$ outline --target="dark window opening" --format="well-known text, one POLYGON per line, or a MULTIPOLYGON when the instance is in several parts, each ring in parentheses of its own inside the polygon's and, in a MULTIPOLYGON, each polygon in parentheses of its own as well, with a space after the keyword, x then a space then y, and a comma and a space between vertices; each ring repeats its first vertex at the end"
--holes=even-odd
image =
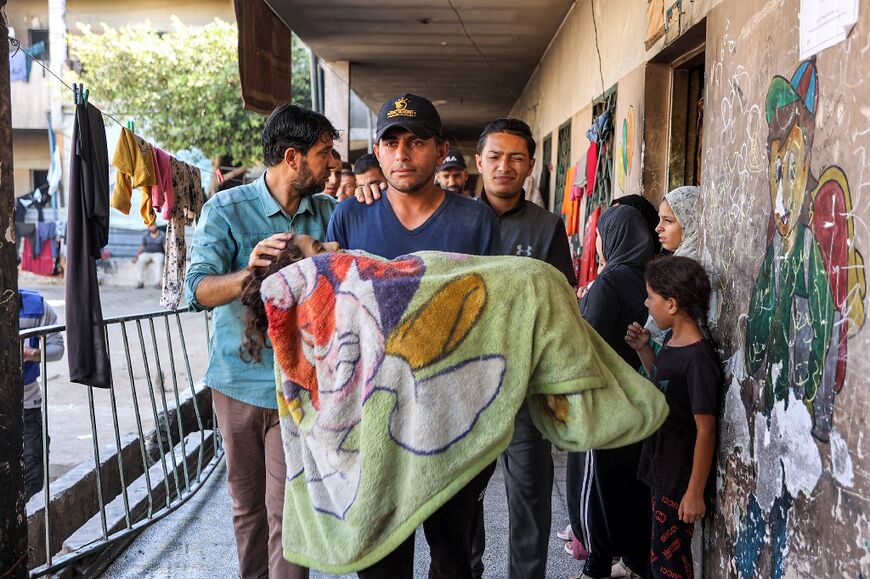
POLYGON ((558 128, 558 138, 556 166, 556 174, 554 196, 554 211, 557 215, 561 214, 563 202, 564 189, 566 184, 567 174, 570 166, 571 124, 570 119, 558 128))

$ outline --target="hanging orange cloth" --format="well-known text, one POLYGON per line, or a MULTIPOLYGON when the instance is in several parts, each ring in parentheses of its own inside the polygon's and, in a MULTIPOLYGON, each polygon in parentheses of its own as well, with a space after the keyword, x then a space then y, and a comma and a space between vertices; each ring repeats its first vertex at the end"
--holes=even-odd
POLYGON ((566 176, 561 213, 565 222, 567 236, 575 235, 577 231, 579 216, 577 209, 579 209, 579 203, 572 198, 572 188, 577 168, 576 165, 570 168, 566 176))
POLYGON ((152 206, 151 187, 157 184, 153 155, 150 145, 127 128, 123 128, 115 151, 112 163, 118 170, 115 181, 115 186, 111 199, 111 206, 117 209, 126 215, 130 213, 132 191, 132 187, 142 187, 142 198, 140 206, 140 212, 146 225, 152 224, 157 218, 152 206))

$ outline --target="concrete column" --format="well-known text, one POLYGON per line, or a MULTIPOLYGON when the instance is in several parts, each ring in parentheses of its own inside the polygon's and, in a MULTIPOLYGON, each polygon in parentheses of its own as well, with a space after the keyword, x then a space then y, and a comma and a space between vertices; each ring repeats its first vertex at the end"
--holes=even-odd
POLYGON ((341 133, 341 140, 335 143, 335 149, 341 154, 342 160, 347 161, 349 152, 350 140, 350 61, 338 61, 332 62, 320 61, 323 65, 324 81, 324 114, 341 133))
MULTIPOLYGON (((68 57, 67 41, 66 6, 66 0, 49 0, 48 4, 49 12, 49 65, 52 72, 62 79, 68 57)), ((71 102, 71 95, 68 89, 52 79, 49 83, 51 94, 50 117, 57 147, 61 153, 61 159, 69 159, 64 153, 64 134, 63 103, 71 102)), ((66 207, 65 193, 66 189, 66 171, 62 169, 61 184, 57 192, 57 196, 52 200, 53 213, 52 218, 57 220, 57 207, 66 207)))
POLYGON ((23 393, 21 387, 21 368, 18 335, 18 315, 16 251, 14 220, 14 196, 10 83, 8 29, 5 11, 6 0, 0 0, 0 34, 4 39, 0 44, 0 368, 4 369, 0 375, 0 422, 3 426, 3 432, 0 436, 0 475, 3 481, 3 490, 0 494, 0 573, 4 578, 23 579, 27 577, 27 534, 24 493, 23 428, 23 393))

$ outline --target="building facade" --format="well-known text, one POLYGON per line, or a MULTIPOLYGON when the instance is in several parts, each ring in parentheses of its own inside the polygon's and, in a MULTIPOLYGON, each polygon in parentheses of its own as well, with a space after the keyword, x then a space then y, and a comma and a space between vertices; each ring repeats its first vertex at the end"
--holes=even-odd
MULTIPOLYGON (((800 0, 732 0, 710 1, 578 0, 510 113, 529 121, 541 146, 538 164, 550 164, 557 178, 585 157, 589 144, 586 134, 606 98, 613 98, 609 196, 640 193, 656 203, 670 187, 695 183, 702 187, 701 231, 704 263, 715 284, 715 338, 726 368, 717 469, 716 512, 704 529, 704 577, 861 577, 870 571, 870 483, 865 465, 870 337, 865 328, 866 286, 864 256, 870 254, 867 155, 870 144, 870 7, 861 2, 859 20, 845 40, 805 60, 800 60, 800 0)), ((550 190, 554 208, 558 209, 561 191, 550 190)))

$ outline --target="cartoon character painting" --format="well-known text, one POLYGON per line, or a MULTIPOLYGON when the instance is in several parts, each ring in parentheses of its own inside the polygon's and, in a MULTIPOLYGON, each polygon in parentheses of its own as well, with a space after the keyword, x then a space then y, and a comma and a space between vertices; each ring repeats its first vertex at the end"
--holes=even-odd
POLYGON ((769 126, 769 185, 772 210, 769 224, 767 248, 751 299, 747 323, 746 358, 752 372, 765 371, 765 406, 769 412, 777 401, 789 401, 789 390, 807 406, 813 418, 813 435, 824 442, 828 440, 832 427, 834 396, 843 387, 847 361, 847 342, 863 325, 866 287, 863 258, 855 247, 851 194, 846 176, 838 166, 827 167, 817 179, 810 170, 819 92, 816 64, 813 59, 801 63, 790 80, 777 76, 771 81, 766 100, 766 115, 769 126))
POLYGON ((423 456, 441 453, 461 440, 473 429, 481 412, 494 400, 501 387, 506 365, 502 355, 483 356, 432 369, 462 343, 487 306, 487 289, 482 277, 470 273, 449 281, 414 312, 407 311, 426 269, 422 259, 412 255, 388 264, 374 257, 348 254, 330 254, 303 261, 268 278, 263 285, 272 340, 281 370, 279 406, 283 434, 287 456, 287 480, 305 475, 314 510, 343 519, 354 502, 360 483, 360 457, 353 441, 367 401, 376 393, 385 393, 396 400, 385 426, 390 440, 405 451, 423 456), (273 328, 294 328, 287 336, 272 336, 273 328), (299 436, 313 452, 303 452, 302 444, 286 444, 299 436), (337 332, 336 319, 356 320, 350 327, 346 324, 337 332), (464 384, 474 384, 474 388, 457 388, 464 384))

